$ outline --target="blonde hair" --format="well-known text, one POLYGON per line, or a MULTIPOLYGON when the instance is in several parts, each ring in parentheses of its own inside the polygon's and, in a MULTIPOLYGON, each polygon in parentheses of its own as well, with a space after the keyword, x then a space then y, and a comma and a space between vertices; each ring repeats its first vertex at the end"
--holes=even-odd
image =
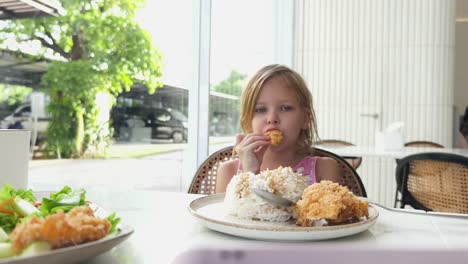
POLYGON ((241 111, 240 124, 244 133, 252 133, 252 121, 256 103, 261 90, 264 84, 269 80, 274 78, 278 78, 284 81, 290 89, 296 93, 298 102, 303 108, 310 120, 308 123, 308 129, 302 130, 298 140, 300 147, 308 150, 317 139, 318 141, 318 135, 315 112, 313 106, 313 98, 303 78, 298 73, 284 65, 273 64, 261 68, 249 81, 243 92, 241 100, 241 111))

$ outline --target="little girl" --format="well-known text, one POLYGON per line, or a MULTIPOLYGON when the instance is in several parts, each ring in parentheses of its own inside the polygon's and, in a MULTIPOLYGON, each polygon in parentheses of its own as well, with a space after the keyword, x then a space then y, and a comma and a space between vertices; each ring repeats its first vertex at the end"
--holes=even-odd
POLYGON ((256 174, 267 169, 275 169, 280 166, 293 168, 293 170, 307 176, 309 184, 326 180, 339 182, 340 171, 336 161, 330 158, 309 156, 311 145, 317 138, 317 130, 316 119, 312 101, 312 96, 303 79, 298 73, 282 65, 269 65, 259 70, 248 83, 242 95, 241 108, 241 126, 244 134, 237 136, 234 149, 239 158, 222 163, 217 171, 216 192, 225 192, 227 186, 232 177, 241 171, 250 171, 256 174), (264 134, 272 130, 279 130, 283 137, 279 144, 272 145, 270 137, 264 134))

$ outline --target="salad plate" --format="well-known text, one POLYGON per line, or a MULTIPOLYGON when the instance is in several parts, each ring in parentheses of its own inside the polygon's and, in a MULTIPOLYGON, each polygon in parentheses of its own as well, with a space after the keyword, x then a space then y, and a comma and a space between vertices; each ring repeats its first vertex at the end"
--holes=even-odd
POLYGON ((262 240, 298 241, 313 240, 322 240, 338 238, 353 235, 365 231, 375 224, 379 215, 378 211, 373 205, 369 204, 369 218, 358 222, 340 225, 305 227, 297 226, 293 221, 283 222, 273 222, 242 219, 232 216, 226 215, 223 204, 224 200, 224 193, 201 197, 193 201, 189 206, 190 212, 201 224, 210 229, 223 233, 240 237, 262 240))
MULTIPOLYGON (((0 264, 22 264, 45 263, 51 264, 68 263, 79 263, 91 258, 97 256, 110 250, 124 241, 134 232, 134 228, 122 223, 117 224, 118 231, 101 239, 72 246, 55 249, 40 253, 34 253, 34 255, 26 255, 24 256, 20 255, 7 258, 0 258, 0 264)), ((101 218, 105 218, 110 215, 103 207, 91 202, 87 202, 88 206, 93 210, 95 216, 101 218)), ((40 199, 48 196, 51 192, 34 192, 34 196, 40 199)))

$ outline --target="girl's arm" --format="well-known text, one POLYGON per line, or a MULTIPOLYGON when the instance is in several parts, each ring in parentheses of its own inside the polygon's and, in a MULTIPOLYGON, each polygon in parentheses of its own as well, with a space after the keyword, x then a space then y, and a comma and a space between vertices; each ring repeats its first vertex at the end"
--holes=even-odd
POLYGON ((237 172, 239 164, 239 160, 235 159, 237 160, 231 160, 220 164, 217 172, 216 181, 216 185, 215 192, 217 193, 221 193, 226 192, 226 188, 231 179, 237 172))
POLYGON ((323 157, 324 158, 319 158, 316 163, 316 176, 317 182, 319 182, 323 180, 326 180, 334 182, 339 183, 341 178, 342 178, 342 171, 337 161, 331 158, 323 157))

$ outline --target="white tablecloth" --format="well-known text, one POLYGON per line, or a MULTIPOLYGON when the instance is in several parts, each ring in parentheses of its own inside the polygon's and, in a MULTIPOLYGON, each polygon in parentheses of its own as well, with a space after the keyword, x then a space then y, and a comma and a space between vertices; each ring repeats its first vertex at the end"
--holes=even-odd
MULTIPOLYGON (((226 263, 255 263, 245 261, 265 254, 270 257, 269 263, 302 263, 293 261, 285 262, 274 262, 282 258, 291 257, 292 251, 303 260, 324 257, 324 255, 346 258, 346 254, 364 256, 385 257, 387 261, 393 256, 394 260, 401 258, 406 259, 409 252, 418 253, 419 259, 429 263, 437 258, 426 259, 421 257, 434 255, 434 252, 442 252, 440 256, 445 258, 448 254, 452 260, 446 263, 460 263, 468 258, 468 218, 463 219, 391 212, 379 209, 380 215, 376 224, 367 231, 353 236, 325 241, 283 242, 274 242, 251 240, 219 233, 206 228, 197 221, 188 211, 189 202, 201 196, 192 194, 152 191, 105 190, 96 188, 88 191, 88 198, 110 211, 114 211, 122 218, 122 222, 135 228, 135 232, 127 241, 111 251, 85 263, 172 263, 175 259, 177 263, 217 263, 218 258, 224 258, 226 263)), ((383 261, 380 263, 396 263, 383 261)))

